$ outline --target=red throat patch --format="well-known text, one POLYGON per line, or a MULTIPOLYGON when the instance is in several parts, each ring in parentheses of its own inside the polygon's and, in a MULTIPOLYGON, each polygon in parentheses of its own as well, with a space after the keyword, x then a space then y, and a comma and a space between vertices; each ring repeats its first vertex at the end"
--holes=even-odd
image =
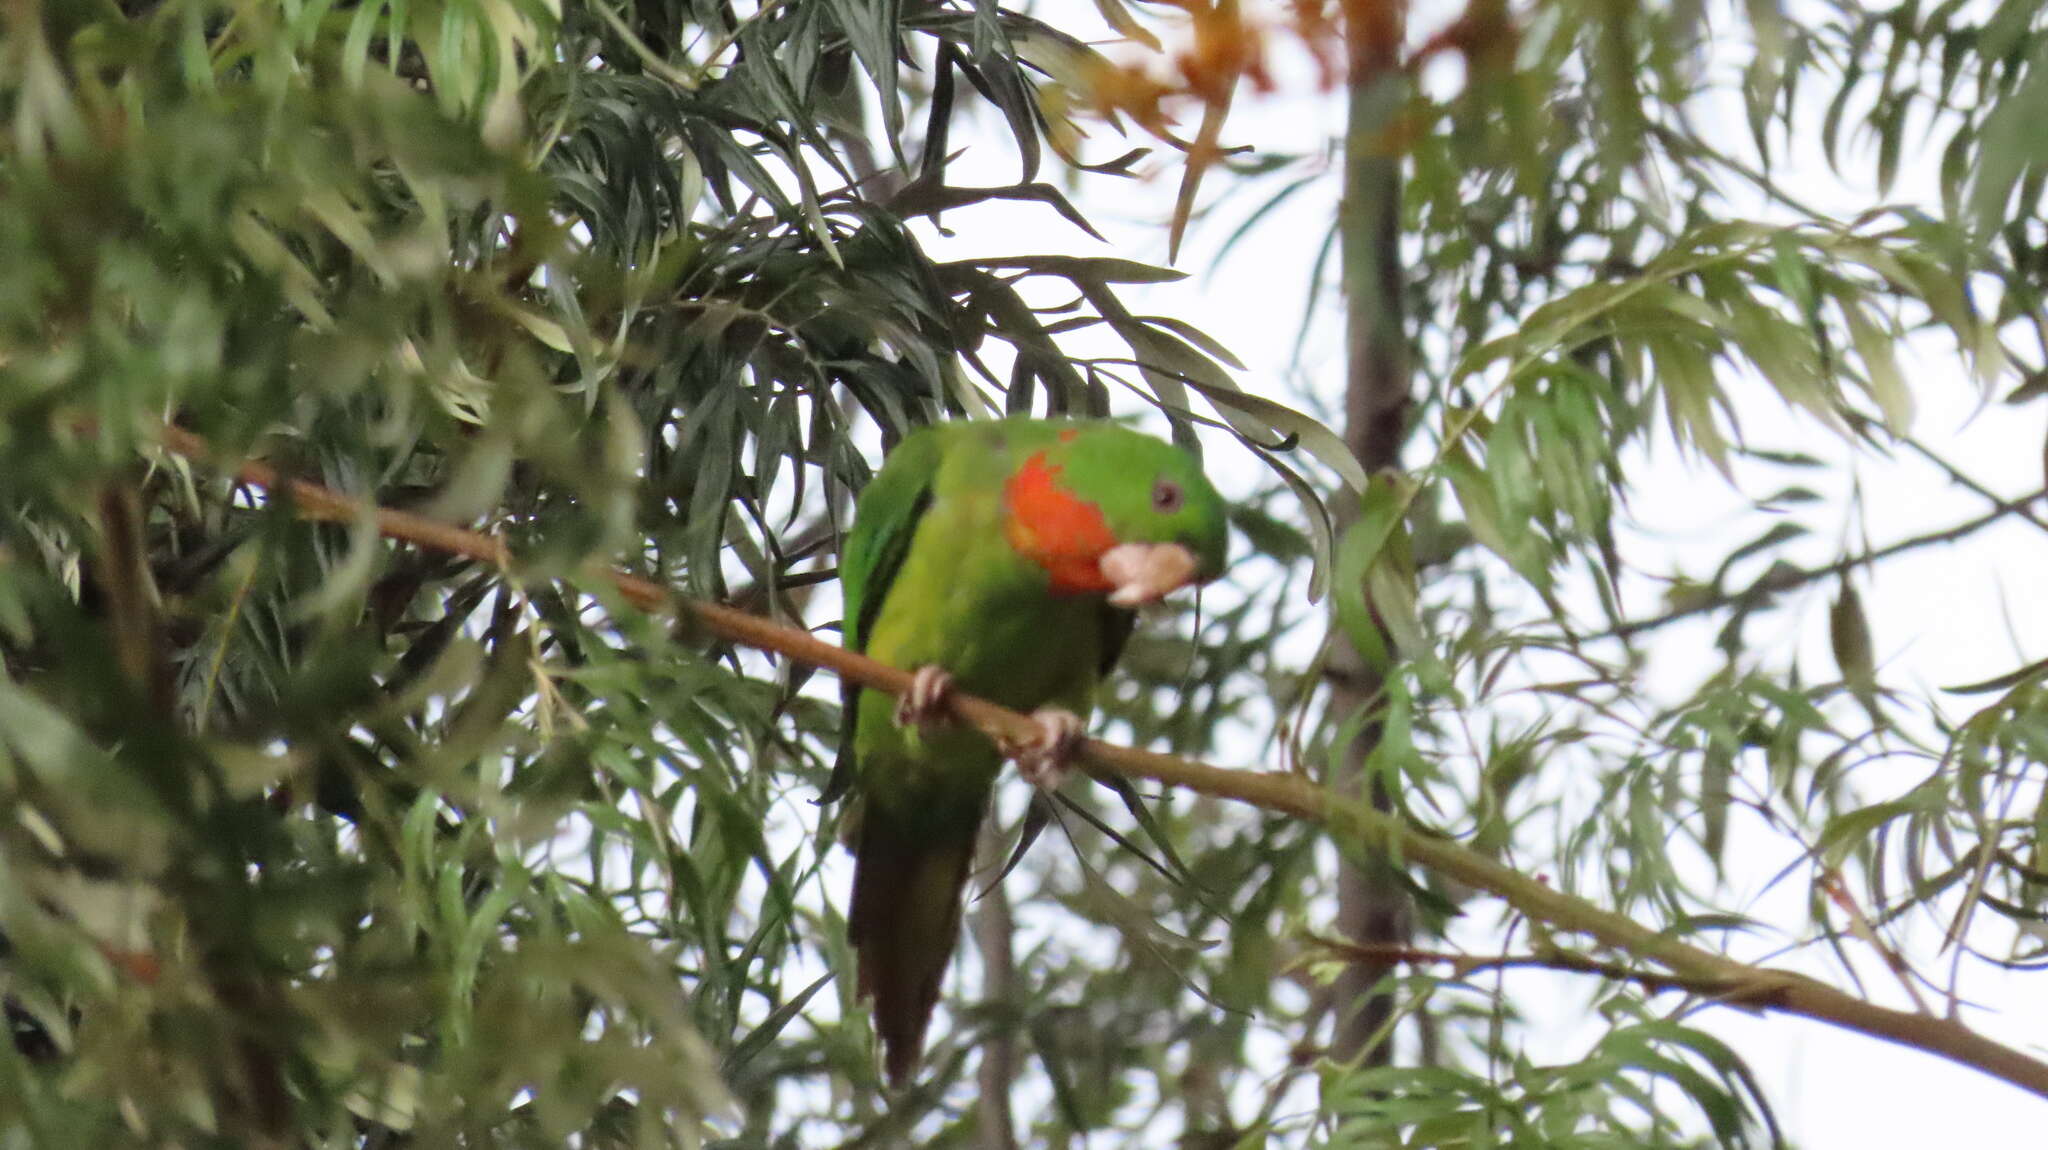
POLYGON ((1030 456, 1005 483, 1005 535, 1012 548, 1047 571, 1053 591, 1072 594, 1110 591, 1114 586, 1099 570, 1101 555, 1119 543, 1096 505, 1075 496, 1057 483, 1062 468, 1048 464, 1043 451, 1030 456))

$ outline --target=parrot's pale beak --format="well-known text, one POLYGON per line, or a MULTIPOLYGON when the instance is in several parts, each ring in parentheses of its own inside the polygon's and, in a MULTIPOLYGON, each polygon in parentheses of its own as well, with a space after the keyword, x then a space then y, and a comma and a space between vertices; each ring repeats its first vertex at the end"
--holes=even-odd
POLYGON ((1176 543, 1124 543, 1105 551, 1099 562, 1100 573, 1114 587, 1107 599, 1115 606, 1130 608, 1158 601, 1168 594, 1195 581, 1200 562, 1187 546, 1176 543))

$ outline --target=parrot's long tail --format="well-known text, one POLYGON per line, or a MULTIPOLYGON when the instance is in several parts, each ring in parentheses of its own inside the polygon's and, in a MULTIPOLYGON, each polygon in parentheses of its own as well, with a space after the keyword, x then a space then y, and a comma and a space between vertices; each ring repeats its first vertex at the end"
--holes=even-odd
POLYGON ((847 932, 858 956, 858 995, 872 999, 875 1025, 883 1046, 885 1071, 892 1085, 902 1085, 917 1067, 944 973, 958 937, 965 884, 973 858, 977 824, 907 827, 881 816, 871 805, 859 830, 847 932))

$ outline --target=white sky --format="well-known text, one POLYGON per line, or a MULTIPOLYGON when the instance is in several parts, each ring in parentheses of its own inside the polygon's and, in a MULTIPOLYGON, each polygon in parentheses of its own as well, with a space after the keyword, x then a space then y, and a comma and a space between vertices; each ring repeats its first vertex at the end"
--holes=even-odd
MULTIPOLYGON (((2040 1099, 1938 1058, 1785 1016, 1757 1018, 1726 1010, 1696 1014, 1690 1021, 1727 1039, 1755 1068, 1790 1138, 1812 1149, 1997 1143, 2048 1118, 2040 1099)), ((2031 589, 2048 559, 2048 535, 2015 519, 1953 546, 1932 547, 1886 563, 1861 586, 1886 683, 1918 690, 1986 679, 2048 654, 2048 607, 2031 589)), ((1335 175, 1294 198, 1212 275, 1207 272, 1216 245, 1258 200, 1246 196, 1194 230, 1178 265, 1195 276, 1176 284, 1124 289, 1134 311, 1184 319, 1223 341, 1246 363, 1245 389, 1300 405, 1304 386, 1326 410, 1342 393, 1336 312, 1323 316, 1308 346, 1302 379, 1287 379, 1312 261, 1335 207, 1335 175)), ((1053 248, 1162 263, 1177 168, 1140 183, 1088 177, 1074 199, 1111 243, 1089 242, 1041 205, 990 205, 947 215, 951 240, 924 233, 937 257, 1053 248)), ((1661 449, 1634 453, 1627 551, 1639 564, 1706 577, 1724 554, 1768 523, 1715 473, 1661 449)), ((2043 407, 1988 406, 1960 364, 1937 349, 1908 349, 1901 358, 1920 407, 1914 432, 2003 496, 2021 496, 2042 486, 2043 407)), ((1977 515, 1987 504, 1910 456, 1891 464, 1865 454, 1851 470, 1806 473, 1828 502, 1798 510, 1815 535, 1791 549, 1793 560, 1824 563, 1864 530, 1849 505, 1850 475, 1860 485, 1869 539, 1879 545, 1977 515)), ((1339 99, 1300 93, 1239 102, 1226 141, 1282 151, 1315 151, 1343 128, 1339 99)), ((1528 972, 1508 975, 1516 1005, 1528 1013, 1532 1057, 1567 1057, 1594 1033, 1581 1020, 1596 987, 1582 978, 1528 972)), ((1774 651, 1773 665, 1797 658, 1809 683, 1835 677, 1826 634, 1830 583, 1817 585, 1749 627, 1751 644, 1774 651)), ((2048 1000, 2019 976, 1979 967, 1964 982, 1966 996, 1989 1009, 1970 1014, 1971 1025, 2018 1045, 2048 1032, 2048 1000)), ((1720 664, 1712 643, 1723 616, 1657 633, 1653 680, 1679 693, 1720 664)), ((1748 442, 1845 458, 1830 433, 1753 390, 1741 416, 1748 442)), ((1798 852, 1755 822, 1735 820, 1728 849, 1733 890, 1754 893, 1798 852)), ((956 122, 954 146, 970 149, 949 175, 955 184, 1002 184, 1017 179, 1013 155, 986 137, 987 117, 976 129, 956 122)), ((1842 186, 1810 157, 1779 174, 1800 195, 1853 212, 1878 201, 1869 186, 1842 186)), ((1808 876, 1802 870, 1749 909, 1803 938, 1808 876)), ((1099 28, 1086 0, 1060 0, 1037 9, 1060 28, 1099 28)), ((1927 195, 1935 165, 1909 152, 1894 200, 1927 195)), ((1817 947, 1787 964, 1853 990, 1827 950, 1817 947)), ((1897 983, 1875 962, 1865 962, 1857 972, 1881 1002, 1903 1006, 1897 983)), ((1919 767, 1858 777, 1868 799, 1915 781, 1919 767)), ((1913 957, 1939 978, 1948 956, 1932 961, 1939 938, 1922 929, 1913 957)), ((1487 951, 1493 911, 1480 908, 1466 933, 1475 952, 1487 951)), ((1699 125, 1712 138, 1747 138, 1737 107, 1723 123, 1699 125)), ((1638 583, 1629 614, 1655 609, 1654 590, 1638 583)), ((1256 467, 1239 453, 1215 451, 1212 468, 1256 467)), ((1962 718, 1983 700, 1955 698, 1944 704, 1948 718, 1962 718)), ((1850 172, 1869 170, 1867 150, 1844 161, 1850 172)), ((1206 202, 1229 183, 1220 173, 1209 184, 1206 202)), ((1249 476, 1224 474, 1225 486, 1248 485, 1249 476)), ((1770 491, 1756 475, 1747 495, 1770 491)))

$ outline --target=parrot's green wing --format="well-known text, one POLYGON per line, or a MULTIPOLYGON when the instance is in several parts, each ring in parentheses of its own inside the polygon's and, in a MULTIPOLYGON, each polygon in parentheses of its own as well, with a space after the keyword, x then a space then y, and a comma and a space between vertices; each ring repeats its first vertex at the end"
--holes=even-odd
MULTIPOLYGON (((943 433, 936 428, 915 430, 901 442, 860 496, 855 524, 842 550, 839 572, 843 599, 842 639, 845 648, 864 653, 877 616, 913 542, 919 524, 929 506, 943 450, 943 433)), ((838 800, 851 787, 855 772, 853 750, 857 724, 859 685, 843 679, 841 735, 833 773, 818 801, 822 804, 838 800)))

